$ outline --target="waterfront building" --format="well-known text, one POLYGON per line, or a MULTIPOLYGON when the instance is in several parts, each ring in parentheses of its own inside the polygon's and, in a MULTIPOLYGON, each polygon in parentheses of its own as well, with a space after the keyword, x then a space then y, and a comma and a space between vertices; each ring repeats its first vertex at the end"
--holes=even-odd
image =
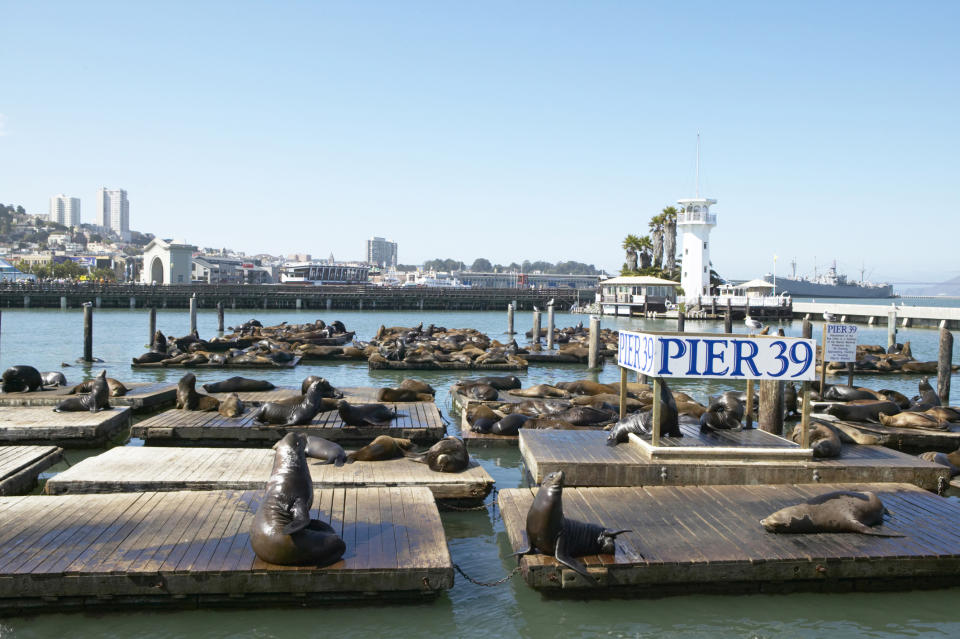
POLYGON ((79 227, 81 222, 80 211, 81 202, 79 198, 69 197, 63 194, 59 194, 50 198, 50 204, 48 220, 69 227, 79 227))
POLYGON ((166 285, 173 284, 191 284, 192 257, 197 248, 182 241, 166 240, 155 238, 145 247, 143 255, 143 267, 141 271, 140 282, 144 284, 166 285))
POLYGON ((369 264, 347 263, 295 262, 282 265, 280 271, 280 282, 288 284, 367 284, 370 268, 369 264))
POLYGON ((682 234, 681 283, 684 299, 689 303, 693 303, 699 298, 710 295, 710 271, 709 240, 710 232, 717 223, 717 216, 709 210, 710 206, 718 203, 716 199, 698 197, 678 200, 683 209, 677 216, 677 230, 682 234))
POLYGON ((32 274, 23 273, 16 267, 5 260, 0 259, 0 280, 5 281, 36 281, 36 276, 32 274))
POLYGON ((366 241, 366 260, 369 264, 387 268, 393 267, 397 267, 397 243, 380 237, 373 237, 366 241))
POLYGON ((648 311, 664 311, 676 301, 676 290, 679 284, 673 281, 650 276, 620 276, 605 280, 599 283, 600 294, 599 299, 602 314, 630 316, 634 314, 643 312, 645 303, 648 311))
POLYGON ((474 288, 531 288, 540 289, 563 288, 596 290, 598 283, 601 279, 601 275, 580 275, 535 273, 525 274, 509 272, 499 273, 463 271, 454 271, 451 275, 467 286, 474 288))
POLYGON ((112 231, 121 237, 124 241, 128 241, 130 236, 129 227, 129 203, 126 190, 120 189, 115 189, 99 188, 97 199, 97 218, 94 222, 108 231, 112 231))

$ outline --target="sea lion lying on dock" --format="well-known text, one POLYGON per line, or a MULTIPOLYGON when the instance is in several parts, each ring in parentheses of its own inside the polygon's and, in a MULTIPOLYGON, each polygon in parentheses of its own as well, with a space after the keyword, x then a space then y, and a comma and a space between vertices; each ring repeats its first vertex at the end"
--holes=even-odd
POLYGON ((434 388, 428 384, 424 382, 410 378, 405 378, 397 387, 397 388, 414 391, 414 392, 428 394, 435 396, 436 392, 434 388))
POLYGON ((54 412, 75 412, 84 411, 97 412, 101 410, 110 408, 109 401, 109 388, 106 379, 106 370, 103 370, 99 375, 89 382, 91 391, 87 394, 62 400, 54 408, 54 412))
POLYGON ((426 464, 434 471, 451 473, 464 471, 469 465, 469 455, 462 439, 447 436, 422 453, 404 453, 405 456, 413 461, 426 464))
POLYGON ((496 401, 499 397, 499 390, 493 386, 485 383, 473 383, 463 386, 457 386, 455 390, 469 399, 481 401, 496 401))
POLYGON ((219 382, 203 384, 202 387, 207 393, 226 392, 256 392, 274 390, 275 386, 271 382, 264 380, 256 380, 237 376, 235 376, 219 382))
POLYGON ((0 383, 0 389, 3 393, 24 392, 29 392, 42 390, 43 384, 43 380, 39 371, 32 366, 26 365, 15 365, 5 370, 2 375, 2 383, 0 383))
POLYGON ((232 418, 240 416, 245 410, 245 405, 236 393, 232 393, 219 404, 218 413, 223 416, 232 418))
POLYGON ((881 412, 878 417, 881 424, 885 426, 905 428, 936 430, 947 430, 948 426, 946 422, 942 422, 935 417, 918 412, 903 412, 893 415, 888 415, 881 412))
POLYGON ((736 392, 727 392, 711 402, 706 412, 699 416, 701 431, 724 430, 738 430, 742 429, 741 421, 744 417, 745 407, 736 392))
POLYGON ((540 384, 524 389, 514 389, 507 391, 510 395, 519 397, 542 398, 568 398, 572 395, 569 391, 546 384, 540 384))
POLYGON ((380 388, 377 393, 377 401, 384 402, 433 402, 435 397, 431 394, 418 392, 411 389, 393 388, 380 388))
POLYGON ((879 417, 880 413, 884 413, 888 415, 895 415, 901 412, 899 408, 894 402, 883 400, 885 401, 874 401, 866 403, 832 404, 827 407, 824 412, 839 419, 849 421, 872 422, 879 422, 879 417))
POLYGON ((631 531, 627 530, 611 531, 597 524, 582 522, 565 517, 563 512, 562 495, 564 480, 564 471, 557 471, 547 475, 542 482, 527 514, 526 527, 528 546, 513 554, 520 560, 523 555, 539 552, 552 556, 561 564, 575 571, 596 585, 596 580, 576 557, 600 554, 615 555, 615 541, 618 536, 631 531))
MULTIPOLYGON (((106 378, 106 382, 108 386, 109 397, 117 397, 124 396, 130 391, 124 384, 113 378, 106 378)), ((95 380, 91 379, 78 384, 69 389, 65 394, 80 394, 93 392, 93 385, 95 380)))
MULTIPOLYGON (((819 421, 810 423, 809 432, 809 442, 815 458, 835 458, 840 456, 842 451, 842 445, 840 437, 829 425, 819 421)), ((796 443, 801 443, 802 435, 802 424, 797 424, 792 432, 791 439, 796 443)))
POLYGON ((610 386, 606 384, 602 384, 589 380, 580 380, 571 382, 558 382, 555 387, 565 390, 576 396, 585 395, 591 396, 600 394, 617 393, 619 389, 614 389, 610 386))
POLYGON ((382 435, 377 437, 368 445, 360 449, 347 454, 346 460, 348 464, 357 461, 380 461, 403 457, 405 452, 413 445, 409 439, 391 437, 386 435, 382 435))
POLYGON ((529 416, 519 413, 514 413, 505 416, 491 425, 489 431, 485 431, 490 434, 499 435, 514 436, 518 434, 518 430, 531 418, 529 416))
POLYGON ((936 452, 934 451, 921 453, 918 457, 925 460, 947 467, 951 473, 951 478, 960 474, 960 449, 949 453, 936 452))
POLYGON ((347 546, 328 524, 309 518, 313 500, 313 486, 305 455, 306 437, 299 433, 287 433, 275 447, 275 460, 263 498, 256 513, 250 533, 251 545, 256 555, 265 562, 282 565, 308 565, 325 566, 340 560, 347 546))
POLYGON ((886 511, 880 499, 873 492, 834 491, 809 499, 802 503, 784 508, 759 521, 767 531, 775 533, 855 533, 886 537, 903 537, 903 534, 878 532, 869 527, 883 524, 883 517, 886 511))
POLYGON ((458 385, 484 384, 488 385, 498 390, 508 390, 521 388, 521 381, 515 376, 485 376, 483 377, 466 379, 457 381, 458 385))
POLYGON ((56 387, 67 386, 67 380, 63 373, 59 371, 54 371, 50 372, 45 372, 41 373, 42 383, 43 387, 56 387))
POLYGON ((216 398, 201 394, 195 390, 196 378, 193 373, 188 372, 179 380, 176 398, 176 408, 185 410, 206 412, 204 411, 218 411, 220 402, 216 398))
POLYGON ((384 426, 402 414, 382 404, 351 404, 346 400, 340 400, 337 405, 338 412, 345 425, 354 427, 367 426, 384 426))
POLYGON ((260 406, 254 414, 253 419, 257 423, 291 426, 309 424, 320 410, 321 404, 321 381, 318 377, 310 386, 297 404, 291 404, 275 402, 268 402, 260 406))
POLYGON ((307 436, 305 453, 307 457, 320 460, 325 464, 333 464, 338 467, 342 466, 346 461, 346 454, 343 448, 338 444, 322 438, 314 436, 307 436))

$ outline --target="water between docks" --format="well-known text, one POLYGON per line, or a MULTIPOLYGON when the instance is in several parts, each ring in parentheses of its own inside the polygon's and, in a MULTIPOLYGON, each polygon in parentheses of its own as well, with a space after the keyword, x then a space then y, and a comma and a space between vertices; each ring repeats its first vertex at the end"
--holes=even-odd
MULTIPOLYGON (((432 603, 408 605, 334 605, 310 609, 196 610, 177 612, 138 611, 41 615, 0 619, 0 637, 313 637, 479 637, 518 636, 536 638, 604 636, 611 637, 770 637, 844 637, 960 636, 960 620, 955 611, 960 589, 898 593, 873 593, 671 597, 660 599, 548 600, 526 586, 519 577, 497 588, 478 587, 457 576, 454 588, 432 603)), ((106 368, 109 376, 132 381, 178 381, 183 369, 131 371, 130 359, 147 349, 148 311, 96 310, 94 318, 94 355, 105 361, 88 369, 73 362, 82 354, 82 311, 3 309, 0 368, 27 363, 41 370, 62 370, 72 384, 91 372, 106 368)), ((227 310, 226 325, 231 326, 255 316, 266 325, 340 319, 362 339, 369 339, 381 324, 409 326, 419 323, 476 328, 504 341, 506 312, 376 312, 227 310)), ((511 552, 498 512, 492 508, 484 512, 441 512, 452 559, 477 580, 492 581, 505 576, 515 564, 505 557, 511 552)), ((297 385, 306 375, 319 374, 342 386, 387 386, 409 375, 403 371, 368 371, 366 363, 328 363, 275 371, 197 371, 200 382, 221 379, 235 374, 268 379, 278 385, 297 385)), ((515 447, 472 451, 502 489, 523 485, 520 454, 515 447)), ((533 366, 521 377, 524 385, 587 378, 582 366, 533 366)), ((898 341, 910 340, 917 360, 936 360, 938 331, 927 329, 900 329, 898 341)), ((437 405, 450 417, 449 385, 464 373, 455 371, 409 371, 410 375, 428 381, 438 390, 437 405)), ((854 383, 897 390, 909 396, 916 394, 917 376, 857 377, 854 383)), ((157 327, 170 337, 186 334, 189 324, 187 310, 158 311, 157 327)), ((603 328, 673 330, 676 322, 603 317, 603 328)), ((705 402, 707 395, 744 384, 678 382, 671 385, 705 402)), ((886 327, 861 327, 861 343, 886 344, 886 327)), ((216 313, 201 311, 197 324, 202 337, 216 335, 216 313)), ((687 331, 721 331, 723 323, 686 320, 687 331)), ((587 316, 557 313, 558 328, 586 321, 587 316)), ((517 312, 515 329, 526 332, 533 325, 530 312, 517 312)), ((597 377, 602 382, 619 381, 617 368, 609 363, 597 377)), ((71 463, 99 451, 71 451, 66 454, 71 463)), ((800 321, 782 324, 789 336, 800 335, 800 321)), ((960 398, 960 376, 953 376, 954 396, 960 398)), ((955 341, 954 362, 960 361, 960 340, 955 341)), ((67 466, 60 465, 45 473, 45 478, 67 466)), ((736 322, 734 331, 746 332, 742 322, 736 322)), ((459 430, 455 419, 450 432, 459 430)))

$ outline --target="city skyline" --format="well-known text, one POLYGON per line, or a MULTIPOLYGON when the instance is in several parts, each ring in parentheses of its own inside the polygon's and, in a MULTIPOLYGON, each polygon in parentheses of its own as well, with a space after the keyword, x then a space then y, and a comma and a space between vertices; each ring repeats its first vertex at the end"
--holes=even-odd
POLYGON ((621 241, 627 233, 646 234, 649 217, 695 193, 695 136, 703 133, 701 196, 719 199, 710 249, 714 267, 726 278, 751 278, 787 265, 796 256, 800 274, 837 259, 840 269, 857 278, 862 263, 868 279, 939 281, 955 276, 952 240, 960 229, 952 196, 953 150, 959 142, 951 111, 959 90, 952 78, 960 47, 952 33, 960 8, 951 3, 778 6, 765 3, 650 5, 612 2, 451 5, 430 2, 269 6, 242 2, 194 7, 189 21, 149 3, 115 12, 109 4, 15 3, 2 9, 11 51, 30 51, 29 64, 9 55, 0 60, 0 71, 13 89, 0 103, 0 199, 42 214, 52 193, 64 192, 89 200, 90 184, 115 184, 137 195, 135 229, 204 246, 229 246, 248 253, 337 255, 360 258, 359 247, 374 232, 404 245, 404 264, 435 258, 577 260, 616 272, 624 261, 621 241), (916 250, 886 250, 892 232, 922 238, 916 250), (81 148, 81 154, 49 153, 51 148, 81 148), (46 33, 44 48, 34 47, 36 33, 46 33))

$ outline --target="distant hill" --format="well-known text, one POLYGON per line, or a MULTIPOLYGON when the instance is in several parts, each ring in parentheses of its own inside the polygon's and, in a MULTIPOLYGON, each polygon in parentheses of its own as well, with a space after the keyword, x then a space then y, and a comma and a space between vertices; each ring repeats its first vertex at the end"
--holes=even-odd
POLYGON ((927 286, 904 288, 901 293, 902 295, 931 296, 941 296, 960 297, 960 276, 958 276, 937 284, 927 286))

